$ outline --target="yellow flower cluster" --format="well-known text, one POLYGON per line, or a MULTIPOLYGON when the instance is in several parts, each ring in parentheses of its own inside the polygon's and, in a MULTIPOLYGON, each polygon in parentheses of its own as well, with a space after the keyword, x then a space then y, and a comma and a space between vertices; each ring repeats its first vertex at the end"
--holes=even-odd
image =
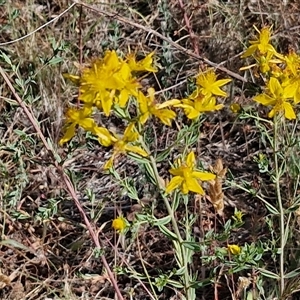
MULTIPOLYGON (((194 119, 203 112, 221 109, 223 105, 217 105, 215 96, 220 96, 225 97, 226 93, 219 88, 230 81, 230 79, 218 80, 214 71, 210 70, 205 73, 200 73, 197 77, 197 88, 188 99, 179 100, 175 99, 170 100, 160 103, 155 99, 155 90, 150 87, 146 96, 142 91, 138 76, 140 72, 156 72, 157 68, 153 64, 153 52, 147 55, 144 59, 137 61, 134 54, 130 53, 123 59, 119 57, 115 51, 107 51, 102 59, 96 59, 88 66, 82 69, 80 76, 69 74, 64 74, 65 78, 69 79, 79 86, 79 94, 78 99, 80 103, 80 107, 74 108, 69 108, 66 113, 66 117, 65 132, 60 141, 61 145, 67 142, 74 137, 78 126, 96 136, 100 144, 106 147, 113 147, 113 153, 109 160, 105 163, 104 168, 109 168, 113 166, 114 159, 120 154, 124 154, 131 152, 144 157, 149 155, 139 144, 140 136, 136 128, 136 123, 143 125, 152 117, 159 119, 164 125, 171 126, 176 116, 176 112, 171 109, 171 107, 179 107, 183 108, 189 118, 194 119), (136 108, 136 117, 131 120, 127 118, 128 125, 123 134, 118 134, 111 132, 105 127, 98 126, 92 116, 95 109, 102 111, 104 115, 109 116, 116 107, 126 110, 129 102, 129 98, 136 108)), ((203 191, 201 187, 196 188, 195 182, 189 184, 189 190, 193 191, 203 191)), ((183 190, 186 191, 187 187, 184 183, 186 179, 184 179, 182 183, 183 190)), ((183 172, 183 177, 187 179, 187 172, 183 172)), ((172 183, 174 188, 174 179, 172 183)))
POLYGON ((240 57, 245 58, 251 56, 256 60, 256 64, 241 68, 241 70, 248 69, 254 67, 258 67, 261 73, 266 73, 276 68, 276 63, 281 63, 282 55, 280 55, 270 43, 271 33, 271 28, 264 27, 260 32, 254 24, 254 29, 258 32, 259 36, 255 41, 250 41, 251 46, 249 46, 245 53, 240 57))
POLYGON ((250 41, 251 44, 242 56, 244 58, 251 56, 256 60, 255 64, 241 68, 242 71, 254 67, 262 73, 266 81, 266 87, 265 92, 253 98, 255 101, 265 106, 272 106, 272 108, 268 115, 271 118, 278 114, 283 115, 289 120, 296 119, 296 115, 293 107, 300 102, 300 57, 293 50, 287 55, 283 55, 277 52, 274 47, 270 44, 271 34, 271 28, 265 27, 260 31, 254 26, 259 35, 255 41, 250 41))
POLYGON ((216 104, 216 100, 215 96, 227 97, 227 93, 223 91, 219 88, 231 81, 231 79, 226 79, 218 80, 214 70, 210 69, 205 72, 201 72, 197 75, 196 80, 196 84, 197 86, 194 92, 186 98, 181 100, 181 103, 173 105, 176 107, 180 107, 183 108, 186 115, 189 119, 194 119, 198 117, 201 113, 206 112, 218 110, 222 109, 225 106, 222 104, 216 104))
MULTIPOLYGON (((113 161, 117 155, 132 152, 143 156, 147 156, 147 152, 138 145, 139 135, 135 128, 134 122, 130 122, 123 135, 112 133, 106 128, 98 126, 92 117, 94 108, 101 110, 106 116, 110 115, 113 105, 117 105, 122 108, 126 107, 130 97, 142 98, 140 87, 137 76, 137 72, 157 72, 156 68, 152 66, 153 60, 153 52, 140 61, 136 61, 135 56, 131 53, 124 59, 120 58, 115 51, 107 51, 102 59, 96 59, 87 67, 82 70, 81 76, 67 74, 64 76, 76 83, 79 87, 79 99, 83 105, 81 108, 69 108, 66 114, 66 123, 64 135, 60 141, 61 145, 67 142, 75 136, 77 125, 98 137, 99 143, 106 147, 113 146, 113 153, 110 159, 106 163, 104 168, 109 168, 113 165, 113 161)), ((139 101, 143 104, 149 99, 145 97, 146 98, 139 101)))

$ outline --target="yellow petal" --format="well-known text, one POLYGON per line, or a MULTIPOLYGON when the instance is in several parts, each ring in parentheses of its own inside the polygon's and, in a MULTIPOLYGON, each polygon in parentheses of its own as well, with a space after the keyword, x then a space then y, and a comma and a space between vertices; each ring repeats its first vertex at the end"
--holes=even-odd
POLYGON ((108 117, 110 114, 111 109, 113 102, 112 98, 110 97, 102 101, 101 102, 104 114, 108 117))
POLYGON ((125 130, 123 138, 124 141, 128 142, 132 142, 136 141, 139 137, 139 134, 138 133, 134 131, 135 127, 134 123, 130 123, 125 130))
POLYGON ((186 181, 183 181, 181 186, 180 189, 183 195, 184 194, 185 195, 189 193, 189 189, 186 181))
POLYGON ((104 57, 103 60, 105 64, 105 65, 109 66, 110 69, 114 69, 118 67, 119 65, 119 59, 117 53, 116 55, 116 51, 112 50, 114 51, 108 51, 106 52, 104 57))
POLYGON ((193 151, 192 151, 187 155, 186 160, 187 166, 192 169, 193 167, 194 169, 195 163, 195 155, 193 151))
POLYGON ((127 152, 131 152, 136 153, 144 157, 147 157, 148 156, 147 152, 140 147, 138 146, 128 145, 128 143, 125 147, 125 149, 127 152))
POLYGON ((145 124, 150 116, 151 115, 147 112, 143 113, 139 118, 139 122, 142 124, 145 124))
POLYGON ((142 114, 143 114, 149 111, 148 106, 148 98, 141 92, 140 91, 137 98, 139 105, 139 109, 142 114))
POLYGON ((196 193, 199 194, 203 195, 204 194, 204 190, 203 189, 199 183, 197 179, 193 178, 190 178, 190 179, 186 181, 187 186, 188 190, 196 193))
POLYGON ((79 120, 78 124, 85 130, 89 132, 94 132, 94 128, 96 127, 96 123, 95 123, 94 119, 88 118, 84 118, 86 119, 79 120))
POLYGON ((180 186, 183 180, 183 178, 179 176, 174 176, 176 177, 173 177, 169 183, 166 188, 166 193, 169 193, 180 186))
POLYGON ((300 102, 300 89, 298 88, 294 96, 294 103, 297 104, 300 102))
POLYGON ((234 255, 237 255, 241 253, 241 249, 238 245, 232 244, 230 246, 230 243, 227 247, 229 252, 234 255))
POLYGON ((134 54, 129 54, 127 57, 128 64, 132 71, 140 71, 157 72, 157 68, 154 66, 152 66, 153 60, 152 56, 154 55, 154 52, 152 52, 149 54, 143 59, 137 62, 134 54))
POLYGON ((285 117, 290 120, 295 119, 296 119, 296 116, 293 108, 291 104, 287 102, 284 102, 283 105, 285 117))
POLYGON ((173 111, 168 109, 161 109, 163 110, 158 110, 153 114, 156 116, 166 125, 171 126, 172 124, 171 120, 175 119, 176 115, 177 114, 173 111))
POLYGON ((277 108, 276 110, 275 107, 269 112, 268 116, 269 118, 273 118, 276 112, 277 112, 277 108))
POLYGON ((195 119, 196 118, 201 114, 200 111, 197 110, 193 108, 187 108, 185 109, 185 113, 187 117, 187 118, 191 119, 195 119))
POLYGON ((173 100, 164 101, 166 102, 157 105, 157 108, 160 109, 170 106, 176 105, 181 103, 181 101, 177 99, 171 99, 173 100))
POLYGON ((254 54, 257 48, 257 45, 252 45, 248 47, 248 49, 244 52, 245 53, 241 55, 241 58, 245 58, 250 56, 254 54))
POLYGON ((104 164, 103 169, 105 170, 109 169, 114 166, 113 165, 114 156, 113 156, 104 164))
POLYGON ((275 105, 276 103, 276 99, 272 98, 269 96, 265 94, 261 94, 256 96, 253 98, 253 100, 266 106, 271 105, 275 105))
POLYGON ((173 168, 169 170, 169 173, 175 176, 181 176, 182 178, 183 174, 182 168, 173 168))
POLYGON ((153 88, 148 88, 147 90, 149 98, 151 101, 152 103, 154 101, 155 97, 155 89, 153 88))
POLYGON ((270 91, 274 96, 276 98, 280 98, 283 93, 283 89, 279 82, 276 78, 272 77, 271 77, 269 81, 268 86, 270 90, 270 91))
POLYGON ((295 83, 289 84, 285 87, 283 92, 284 98, 290 98, 294 97, 294 96, 296 93, 298 89, 299 83, 297 82, 293 82, 295 83))
POLYGON ((201 180, 202 181, 207 181, 214 180, 216 177, 216 175, 211 173, 205 172, 193 171, 192 174, 192 176, 197 178, 201 180))
POLYGON ((214 84, 212 87, 211 85, 210 91, 211 89, 211 93, 218 96, 227 97, 227 93, 221 90, 218 85, 215 86, 214 84))
POLYGON ((75 125, 74 123, 70 125, 66 131, 63 137, 60 139, 59 144, 59 145, 63 146, 62 145, 67 142, 73 138, 75 134, 76 124, 75 125))
POLYGON ((218 80, 215 82, 215 86, 216 85, 220 87, 227 84, 228 83, 232 81, 232 79, 220 79, 222 80, 218 80))
POLYGON ((79 76, 66 73, 63 73, 63 77, 73 82, 74 84, 79 85, 80 83, 80 78, 79 76))
POLYGON ((98 137, 99 143, 106 147, 110 146, 114 142, 116 142, 116 140, 110 133, 107 129, 103 127, 97 127, 99 126, 95 127, 95 133, 98 137))
POLYGON ((121 108, 124 108, 126 105, 128 101, 129 97, 129 92, 125 89, 123 89, 123 91, 122 89, 118 98, 118 101, 121 108))

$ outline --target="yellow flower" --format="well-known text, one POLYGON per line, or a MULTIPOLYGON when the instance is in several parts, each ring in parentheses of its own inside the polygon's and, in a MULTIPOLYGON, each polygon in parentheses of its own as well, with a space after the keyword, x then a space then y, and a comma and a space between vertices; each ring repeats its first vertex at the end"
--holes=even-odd
POLYGON ((67 129, 63 137, 60 139, 59 144, 61 145, 67 142, 73 138, 74 137, 77 125, 81 126, 84 130, 94 133, 97 126, 95 122, 92 118, 88 117, 90 116, 92 112, 92 108, 91 107, 87 107, 85 106, 84 108, 78 109, 71 108, 67 110, 66 117, 66 126, 65 126, 67 129))
POLYGON ((232 79, 227 79, 217 80, 217 76, 214 71, 214 70, 211 69, 204 73, 200 73, 196 78, 196 82, 199 87, 198 90, 201 94, 207 97, 211 97, 213 95, 221 96, 223 97, 227 97, 227 93, 221 90, 220 87, 230 82, 231 80, 232 79))
POLYGON ((179 187, 183 194, 187 194, 189 191, 204 195, 204 191, 199 182, 199 180, 203 181, 207 181, 215 179, 216 175, 209 173, 200 172, 196 170, 196 162, 194 152, 190 152, 187 156, 185 161, 181 162, 180 160, 178 161, 179 165, 177 168, 173 168, 168 171, 174 176, 169 183, 166 188, 166 193, 169 193, 175 189, 179 187))
POLYGON ((149 54, 143 59, 139 61, 136 61, 135 54, 131 53, 127 55, 126 60, 129 66, 132 71, 141 71, 156 72, 158 71, 156 67, 152 65, 153 63, 153 58, 154 52, 152 52, 149 54))
POLYGON ((130 95, 136 95, 139 85, 135 78, 131 75, 131 70, 128 64, 119 59, 115 51, 107 51, 103 59, 98 59, 92 62, 90 67, 83 69, 81 78, 80 79, 80 92, 79 99, 85 103, 91 105, 96 105, 102 108, 106 116, 109 116, 111 108, 114 102, 118 103, 123 108, 126 104, 130 95))
POLYGON ((140 113, 141 113, 139 120, 141 124, 144 124, 149 119, 151 115, 153 115, 160 119, 162 123, 167 124, 165 125, 171 126, 171 124, 172 120, 176 118, 176 113, 169 109, 164 108, 181 102, 180 101, 175 99, 167 101, 161 104, 157 104, 155 101, 155 91, 152 87, 148 89, 148 95, 150 96, 146 97, 142 92, 139 92, 137 99, 139 104, 140 113))
POLYGON ((295 105, 296 104, 300 103, 300 56, 295 53, 294 51, 290 51, 290 52, 285 58, 286 65, 285 72, 286 78, 284 78, 282 86, 290 86, 290 87, 294 92, 293 98, 294 100, 295 105))
POLYGON ((294 96, 294 92, 290 85, 283 88, 277 78, 271 77, 268 83, 267 88, 269 94, 264 93, 254 97, 253 99, 259 103, 265 106, 269 106, 270 104, 273 108, 268 115, 271 119, 276 113, 284 112, 284 116, 289 120, 296 119, 296 116, 292 105, 286 101, 294 96))
POLYGON ((228 244, 227 248, 230 253, 234 255, 237 255, 241 253, 241 249, 238 245, 232 244, 228 244))
POLYGON ((276 64, 278 64, 283 63, 283 59, 274 58, 274 56, 272 52, 268 52, 264 55, 256 55, 254 54, 253 56, 256 61, 256 63, 251 65, 240 68, 240 70, 246 70, 252 68, 252 67, 259 68, 260 72, 264 74, 265 73, 269 73, 267 72, 273 71, 274 68, 276 68, 276 64))
POLYGON ((232 103, 230 106, 230 110, 234 113, 239 113, 242 109, 241 105, 237 103, 232 103))
POLYGON ((126 219, 122 216, 121 216, 117 217, 117 218, 113 220, 112 225, 113 229, 119 232, 124 232, 124 231, 127 227, 127 223, 126 219))
POLYGON ((243 221, 242 218, 244 215, 245 214, 241 211, 237 210, 235 210, 234 214, 233 219, 240 223, 244 222, 243 221))
MULTIPOLYGON (((99 141, 103 146, 107 146, 112 145, 113 147, 113 153, 110 159, 104 164, 104 169, 108 169, 113 166, 113 162, 116 157, 121 154, 125 154, 129 152, 135 153, 145 157, 148 156, 147 152, 139 146, 133 145, 134 143, 138 142, 139 134, 135 130, 134 125, 132 122, 125 130, 124 135, 120 136, 116 134, 112 134, 107 130, 102 130, 99 137, 99 141)), ((96 135, 98 132, 96 129, 96 135)))
POLYGON ((286 68, 292 75, 297 77, 298 75, 298 71, 300 67, 300 56, 294 51, 290 51, 288 55, 286 56, 285 57, 285 61, 287 66, 286 68))
POLYGON ((241 57, 243 58, 248 57, 256 53, 260 55, 264 55, 269 52, 277 56, 278 55, 280 56, 276 51, 274 47, 269 43, 271 35, 271 28, 265 27, 264 27, 260 32, 254 24, 254 26, 255 30, 259 33, 259 35, 258 39, 254 41, 250 41, 251 46, 249 46, 247 50, 245 52, 241 57))
POLYGON ((192 99, 192 98, 182 100, 182 103, 174 105, 175 107, 179 107, 183 108, 186 115, 189 119, 194 119, 198 117, 202 112, 206 112, 218 110, 222 109, 225 106, 222 104, 216 104, 216 99, 213 97, 204 97, 203 95, 199 94, 196 98, 192 99))

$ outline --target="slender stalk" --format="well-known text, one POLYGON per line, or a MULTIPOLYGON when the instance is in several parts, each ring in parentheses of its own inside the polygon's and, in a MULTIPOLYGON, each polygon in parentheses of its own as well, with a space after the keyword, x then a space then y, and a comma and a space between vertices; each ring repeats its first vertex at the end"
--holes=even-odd
MULTIPOLYGON (((170 204, 167 197, 162 193, 161 193, 164 203, 168 213, 171 218, 171 221, 173 229, 177 237, 180 247, 182 261, 185 268, 184 277, 184 284, 186 293, 186 297, 190 295, 190 291, 189 282, 190 284, 189 276, 189 272, 188 263, 186 257, 186 253, 187 249, 183 246, 183 240, 181 235, 179 229, 177 222, 175 218, 174 213, 170 204)), ((155 178, 160 191, 164 190, 164 187, 161 179, 158 172, 156 162, 153 156, 149 154, 149 157, 152 169, 154 173, 155 178)), ((150 152, 147 146, 144 142, 142 138, 141 137, 140 142, 145 150, 149 153, 151 153, 150 152)), ((188 298, 188 300, 193 300, 192 298, 188 298)))
POLYGON ((280 118, 280 116, 276 117, 274 117, 274 132, 273 149, 274 153, 275 171, 275 180, 276 190, 278 205, 280 216, 280 294, 282 297, 284 290, 285 286, 284 269, 284 259, 285 237, 285 230, 284 215, 284 211, 281 194, 280 183, 280 173, 278 159, 279 144, 278 137, 278 133, 280 118))

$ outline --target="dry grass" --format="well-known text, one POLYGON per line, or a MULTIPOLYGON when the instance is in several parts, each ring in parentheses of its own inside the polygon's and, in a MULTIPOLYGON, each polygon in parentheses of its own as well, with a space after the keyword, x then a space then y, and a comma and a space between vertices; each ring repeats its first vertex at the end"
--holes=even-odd
MULTIPOLYGON (((69 147, 59 148, 57 144, 60 137, 64 112, 69 103, 76 101, 77 90, 63 79, 62 72, 77 73, 76 65, 81 61, 87 62, 109 49, 115 49, 126 54, 128 47, 142 55, 155 49, 161 69, 155 76, 146 78, 143 83, 145 89, 151 85, 164 91, 163 97, 182 97, 189 86, 185 79, 196 74, 199 68, 203 68, 203 61, 197 60, 146 30, 133 26, 138 24, 151 29, 169 38, 182 47, 195 53, 236 73, 244 63, 239 57, 245 45, 252 35, 252 25, 274 24, 275 34, 274 40, 280 50, 286 52, 289 47, 298 50, 300 37, 298 24, 300 8, 298 1, 287 1, 287 6, 273 1, 180 1, 174 0, 124 1, 106 1, 92 5, 93 1, 85 1, 85 5, 117 15, 109 17, 78 5, 55 21, 26 38, 9 45, 0 45, 0 50, 12 61, 10 66, 2 56, 0 64, 14 84, 18 94, 27 105, 48 141, 61 157, 88 218, 101 229, 100 237, 106 258, 112 270, 115 265, 143 273, 145 264, 150 277, 158 277, 158 269, 165 273, 172 270, 174 262, 171 242, 158 230, 146 225, 128 241, 125 247, 112 247, 117 244, 115 233, 111 230, 111 221, 119 210, 133 218, 133 212, 141 209, 134 200, 129 197, 120 183, 101 171, 107 152, 90 138, 85 145, 82 132, 77 136, 69 147), (120 23, 118 15, 129 21, 120 23)), ((10 90, 0 78, 0 228, 2 238, 0 242, 0 299, 114 299, 115 291, 111 285, 102 263, 94 253, 94 245, 79 212, 70 196, 65 192, 63 183, 40 139, 10 90)), ((258 169, 252 158, 265 146, 259 143, 259 133, 253 122, 237 121, 227 110, 210 117, 201 128, 197 151, 208 166, 216 158, 221 156, 232 177, 257 184, 258 169)), ((0 43, 6 43, 27 34, 51 20, 71 5, 72 1, 64 0, 36 0, 10 1, 0 0, 0 43)), ((236 234, 236 240, 244 242, 267 238, 264 232, 266 209, 246 193, 236 189, 226 192, 225 219, 232 214, 235 206, 245 212, 245 228, 236 234)), ((143 181, 135 163, 120 159, 117 168, 124 185, 124 178, 128 179, 127 185, 135 188, 139 199, 143 199, 146 209, 153 209, 156 216, 164 216, 166 212, 149 183, 143 181)), ((150 299, 145 279, 129 278, 125 275, 118 275, 118 283, 125 299, 150 299), (132 289, 135 294, 130 298, 132 289)), ((164 149, 174 142, 176 127, 168 131, 154 122, 147 130, 149 140, 155 141, 154 150, 164 149)), ((235 80, 228 103, 232 101, 247 104, 253 93, 252 87, 235 80)), ((216 218, 211 204, 207 203, 204 209, 206 223, 194 227, 195 234, 201 229, 219 228, 222 222, 216 218)), ((157 293, 160 299, 180 299, 179 291, 166 288, 157 293)), ((228 281, 223 280, 219 285, 219 298, 231 299, 228 281)), ((197 291, 198 299, 214 299, 213 285, 197 291)), ((118 120, 111 119, 106 126, 121 129, 118 120)), ((172 152, 173 157, 179 153, 183 145, 177 145, 172 152)), ((246 78, 251 82, 256 79, 249 72, 246 78)), ((161 171, 166 172, 168 164, 161 163, 161 171)), ((202 270, 202 279, 212 270, 202 270)), ((201 268, 200 262, 195 262, 195 268, 201 268)), ((269 190, 267 183, 262 189, 269 190)))

